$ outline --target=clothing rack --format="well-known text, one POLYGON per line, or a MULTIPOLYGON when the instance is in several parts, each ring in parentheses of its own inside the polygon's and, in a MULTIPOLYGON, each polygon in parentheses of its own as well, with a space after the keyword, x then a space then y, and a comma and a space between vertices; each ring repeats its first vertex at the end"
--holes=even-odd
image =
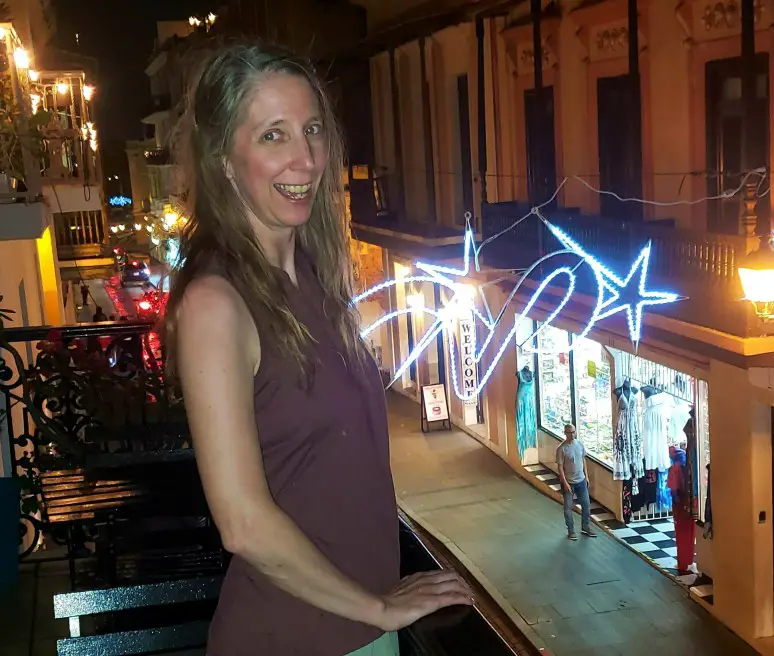
MULTIPOLYGON (((696 402, 696 382, 693 377, 673 369, 623 351, 612 353, 615 364, 616 384, 628 379, 630 383, 640 388, 647 386, 651 386, 656 388, 680 401, 693 406, 696 402)), ((631 522, 659 519, 670 519, 672 515, 671 511, 659 511, 656 504, 652 504, 632 513, 631 522)), ((639 405, 640 413, 643 406, 639 405)))
POLYGON ((627 379, 640 387, 651 385, 672 396, 691 405, 695 405, 695 378, 665 366, 644 359, 629 353, 619 351, 621 357, 614 357, 616 368, 616 383, 619 378, 627 379))

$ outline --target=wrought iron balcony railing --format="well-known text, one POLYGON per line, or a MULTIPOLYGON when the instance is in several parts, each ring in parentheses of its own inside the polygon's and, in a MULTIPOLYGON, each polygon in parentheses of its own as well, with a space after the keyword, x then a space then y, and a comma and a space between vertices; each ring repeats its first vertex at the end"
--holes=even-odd
MULTIPOLYGON (((185 416, 181 398, 165 381, 160 341, 151 322, 136 321, 93 324, 75 326, 10 328, 0 323, 0 387, 5 398, 0 414, 10 445, 12 474, 19 480, 22 491, 22 515, 24 555, 31 553, 40 543, 41 532, 56 534, 57 527, 50 521, 41 503, 41 476, 51 472, 71 471, 115 460, 124 463, 158 454, 165 458, 189 449, 185 416)), ((8 321, 13 318, 3 313, 2 320, 8 321)))

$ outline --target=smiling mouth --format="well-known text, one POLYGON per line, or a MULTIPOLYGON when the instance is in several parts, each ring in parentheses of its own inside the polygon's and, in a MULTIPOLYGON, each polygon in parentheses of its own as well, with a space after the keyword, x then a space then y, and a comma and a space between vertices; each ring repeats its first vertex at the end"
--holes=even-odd
POLYGON ((290 200, 298 201, 307 199, 310 195, 312 190, 312 183, 308 183, 302 185, 274 184, 274 187, 281 195, 290 200))

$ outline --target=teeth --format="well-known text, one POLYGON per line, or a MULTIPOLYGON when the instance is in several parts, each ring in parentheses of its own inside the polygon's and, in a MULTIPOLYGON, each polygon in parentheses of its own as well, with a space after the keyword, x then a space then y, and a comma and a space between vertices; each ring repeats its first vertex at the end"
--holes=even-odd
POLYGON ((281 184, 276 186, 280 187, 284 191, 296 194, 303 194, 307 192, 311 189, 311 184, 299 185, 289 185, 281 184))

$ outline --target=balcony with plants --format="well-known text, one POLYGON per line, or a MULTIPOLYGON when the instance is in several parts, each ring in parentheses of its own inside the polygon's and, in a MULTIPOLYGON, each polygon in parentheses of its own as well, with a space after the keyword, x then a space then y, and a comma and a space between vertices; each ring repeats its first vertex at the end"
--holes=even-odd
POLYGON ((42 130, 46 144, 46 152, 42 164, 42 176, 45 183, 55 184, 70 182, 92 186, 100 184, 97 129, 91 117, 90 104, 95 92, 94 86, 87 83, 84 71, 40 71, 30 70, 30 104, 33 117, 41 113, 48 118, 42 130))

